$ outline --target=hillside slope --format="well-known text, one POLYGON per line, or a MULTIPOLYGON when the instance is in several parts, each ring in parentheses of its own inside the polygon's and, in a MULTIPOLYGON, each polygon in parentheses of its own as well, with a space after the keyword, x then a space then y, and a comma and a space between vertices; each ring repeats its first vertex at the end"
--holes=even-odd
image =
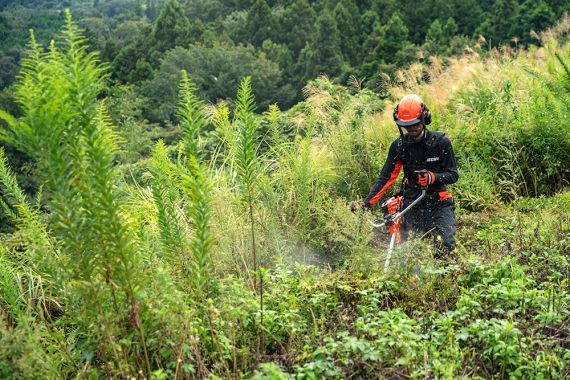
MULTIPOLYGON (((314 80, 305 90, 306 100, 284 114, 275 106, 257 116, 251 78, 243 78, 234 103, 207 104, 199 98, 190 74, 181 73, 176 131, 169 142, 157 141, 149 157, 133 163, 123 159, 126 132, 112 125, 108 109, 121 98, 103 99, 107 70, 87 48, 68 12, 60 46, 45 53, 32 39, 15 92, 22 112, 17 118, 1 110, 1 140, 32 158, 30 169, 41 186, 35 194, 24 193, 0 150, 0 207, 11 223, 11 230, 0 237, 0 377, 5 378, 283 378, 568 378, 570 354, 570 193, 568 189, 570 153, 570 45, 549 39, 546 48, 525 52, 505 51, 485 60, 474 55, 456 59, 445 68, 416 66, 400 74, 407 88, 386 87, 382 99, 353 78, 349 87, 335 85, 325 78, 314 80), (348 201, 361 198, 375 179, 391 141, 398 135, 390 116, 393 101, 408 92, 419 92, 434 113, 434 128, 449 134, 459 159, 461 180, 451 190, 458 203, 458 247, 452 256, 436 259, 429 240, 411 240, 397 249, 388 272, 383 271, 386 247, 382 234, 368 227, 369 213, 350 213, 348 201)), ((567 28, 555 37, 564 42, 567 28)))

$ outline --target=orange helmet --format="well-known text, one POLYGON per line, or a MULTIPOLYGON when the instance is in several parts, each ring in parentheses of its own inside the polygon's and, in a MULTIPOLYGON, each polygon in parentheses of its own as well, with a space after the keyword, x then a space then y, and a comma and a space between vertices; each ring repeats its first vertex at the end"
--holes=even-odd
POLYGON ((431 123, 431 114, 419 96, 414 94, 408 94, 401 99, 399 103, 395 108, 393 114, 394 120, 398 126, 403 127, 411 126, 421 122, 426 125, 431 123))

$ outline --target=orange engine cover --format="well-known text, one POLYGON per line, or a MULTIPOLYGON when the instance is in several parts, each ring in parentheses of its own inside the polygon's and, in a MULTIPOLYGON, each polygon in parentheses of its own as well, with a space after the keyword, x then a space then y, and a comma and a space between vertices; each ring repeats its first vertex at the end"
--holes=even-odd
MULTIPOLYGON (((403 203, 403 196, 394 196, 387 200, 382 206, 384 213, 394 216, 399 212, 401 207, 403 203)), ((388 228, 390 234, 395 233, 397 242, 399 243, 401 239, 400 232, 399 232, 402 219, 398 219, 398 220, 391 224, 388 228)))

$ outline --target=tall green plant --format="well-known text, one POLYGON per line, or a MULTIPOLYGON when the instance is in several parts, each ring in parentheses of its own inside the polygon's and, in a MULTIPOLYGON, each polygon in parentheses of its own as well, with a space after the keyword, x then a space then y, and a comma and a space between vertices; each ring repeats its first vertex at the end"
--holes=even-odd
POLYGON ((270 146, 274 149, 278 149, 284 141, 284 131, 281 130, 280 126, 281 110, 277 104, 272 104, 269 108, 265 113, 265 117, 266 117, 269 123, 269 131, 271 142, 270 146))
POLYGON ((234 117, 234 125, 236 136, 235 140, 236 142, 234 157, 239 186, 244 204, 246 206, 250 221, 251 233, 251 238, 254 272, 257 273, 257 249, 255 239, 255 229, 254 208, 258 193, 257 183, 257 179, 261 172, 261 167, 257 155, 258 148, 257 133, 258 126, 255 115, 255 100, 251 88, 251 78, 246 76, 241 83, 237 93, 236 106, 234 117))
POLYGON ((179 267, 184 276, 189 276, 189 263, 185 253, 188 246, 186 230, 187 226, 184 219, 184 212, 182 206, 182 198, 178 189, 179 177, 178 168, 173 164, 168 156, 168 149, 160 139, 153 149, 153 153, 150 161, 149 168, 152 178, 150 182, 155 206, 157 211, 157 220, 160 233, 160 239, 163 256, 173 268, 179 267))
POLYGON ((204 104, 196 94, 196 88, 190 81, 186 72, 182 70, 182 78, 179 91, 179 108, 177 114, 184 133, 184 139, 185 155, 184 159, 179 161, 179 170, 181 174, 181 188, 185 197, 189 200, 189 205, 186 209, 186 214, 194 231, 194 235, 190 244, 193 257, 193 284, 196 291, 201 295, 209 293, 209 286, 211 275, 211 267, 210 250, 212 243, 212 239, 210 231, 210 214, 211 208, 210 191, 211 186, 206 167, 200 162, 203 155, 201 148, 201 137, 208 125, 209 121, 204 104))
POLYGON ((244 77, 238 89, 233 119, 230 123, 229 113, 225 105, 220 106, 213 117, 218 131, 225 143, 226 161, 235 176, 237 186, 240 192, 240 199, 249 220, 250 229, 251 249, 253 265, 253 287, 255 291, 259 291, 261 312, 261 325, 260 346, 263 347, 264 336, 263 327, 263 280, 261 276, 259 290, 257 284, 258 266, 255 209, 259 199, 259 182, 263 169, 258 153, 259 149, 258 134, 258 123, 255 113, 255 99, 251 89, 251 77, 244 77))
POLYGON ((69 311, 75 315, 80 333, 92 337, 90 342, 105 362, 112 363, 123 376, 137 371, 131 367, 141 368, 137 361, 129 359, 129 355, 142 350, 146 372, 150 376, 151 368, 140 317, 140 289, 144 279, 141 275, 136 257, 136 240, 122 211, 122 202, 118 191, 119 181, 114 164, 118 136, 113 130, 103 102, 98 100, 106 78, 105 67, 99 64, 96 53, 88 53, 84 37, 72 21, 70 13, 66 11, 66 24, 61 51, 52 43, 47 53, 42 53, 33 38, 16 87, 16 96, 25 114, 17 120, 3 112, 0 116, 7 121, 8 127, 1 135, 4 140, 34 157, 38 167, 37 175, 45 181, 47 206, 50 211, 50 226, 55 232, 58 248, 64 255, 62 276, 69 311), (117 337, 125 337, 134 333, 141 339, 139 348, 128 339, 116 342, 117 337))
POLYGON ((200 137, 204 133, 209 121, 203 102, 196 96, 196 89, 189 79, 187 73, 183 71, 179 91, 179 105, 177 114, 183 131, 184 140, 180 145, 179 154, 177 163, 173 163, 168 155, 168 149, 161 140, 156 144, 149 169, 152 175, 151 183, 154 201, 156 207, 162 248, 171 266, 180 268, 183 276, 182 283, 187 284, 197 293, 194 300, 201 300, 203 296, 209 293, 209 284, 211 280, 211 268, 210 249, 213 241, 210 232, 210 182, 206 168, 200 161, 201 151, 200 137))
POLYGON ((44 306, 48 304, 57 305, 57 302, 46 301, 45 297, 34 297, 34 291, 23 293, 19 289, 34 289, 33 283, 42 284, 41 295, 46 287, 50 293, 54 291, 52 282, 46 279, 55 275, 55 263, 59 255, 40 212, 29 203, 26 196, 19 186, 14 175, 8 166, 7 158, 0 147, 0 193, 9 203, 2 202, 4 209, 14 221, 19 232, 21 248, 10 253, 9 245, 2 247, 0 254, 0 266, 4 266, 0 289, 0 296, 10 307, 15 320, 20 320, 32 310, 36 310, 32 315, 42 317, 49 317, 49 313, 45 312, 44 306), (40 307, 35 308, 31 307, 36 301, 40 307), (27 310, 20 307, 27 304, 27 310), (21 285, 14 288, 16 283, 21 285), (14 294, 19 295, 14 298, 14 294))
POLYGON ((199 295, 206 295, 210 293, 211 273, 212 268, 211 263, 210 252, 213 241, 210 229, 211 200, 210 195, 211 184, 204 166, 200 164, 195 156, 189 156, 185 162, 184 170, 182 170, 181 187, 190 204, 186 210, 186 214, 193 229, 193 235, 190 245, 193 258, 192 264, 192 280, 193 286, 199 295))
POLYGON ((182 76, 179 88, 179 104, 177 114, 181 126, 184 132, 185 152, 187 157, 194 156, 199 159, 203 153, 200 151, 201 143, 200 138, 208 124, 208 119, 204 103, 198 98, 196 86, 191 82, 186 71, 182 69, 182 76))

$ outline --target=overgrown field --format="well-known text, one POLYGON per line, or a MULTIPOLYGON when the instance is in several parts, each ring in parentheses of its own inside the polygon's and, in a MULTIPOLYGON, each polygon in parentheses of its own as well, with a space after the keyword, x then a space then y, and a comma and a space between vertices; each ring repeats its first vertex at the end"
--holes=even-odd
POLYGON ((106 69, 88 49, 69 15, 60 41, 44 52, 32 38, 15 91, 21 115, 0 111, 0 138, 11 148, 28 155, 26 168, 34 180, 24 192, 6 154, 0 150, 0 206, 5 218, 0 248, 0 378, 254 378, 258 379, 379 378, 566 378, 570 376, 570 197, 570 50, 563 27, 544 39, 545 47, 525 52, 490 52, 488 57, 470 55, 443 62, 433 59, 429 66, 417 65, 386 81, 386 94, 371 93, 355 78, 345 87, 321 77, 305 87, 306 100, 284 114, 275 104, 263 115, 256 114, 250 78, 245 78, 237 90, 236 100, 207 104, 197 98, 191 75, 183 72, 179 90, 178 123, 167 140, 144 141, 144 121, 131 119, 128 91, 110 91, 106 69), (397 249, 388 272, 383 273, 387 237, 369 227, 370 213, 350 213, 348 201, 362 198, 376 178, 397 131, 391 120, 393 101, 409 91, 419 93, 434 113, 434 128, 445 132, 452 140, 460 166, 460 181, 450 189, 457 201, 458 247, 452 256, 437 260, 428 241, 412 240, 397 249), (148 156, 140 147, 153 143, 148 156))

